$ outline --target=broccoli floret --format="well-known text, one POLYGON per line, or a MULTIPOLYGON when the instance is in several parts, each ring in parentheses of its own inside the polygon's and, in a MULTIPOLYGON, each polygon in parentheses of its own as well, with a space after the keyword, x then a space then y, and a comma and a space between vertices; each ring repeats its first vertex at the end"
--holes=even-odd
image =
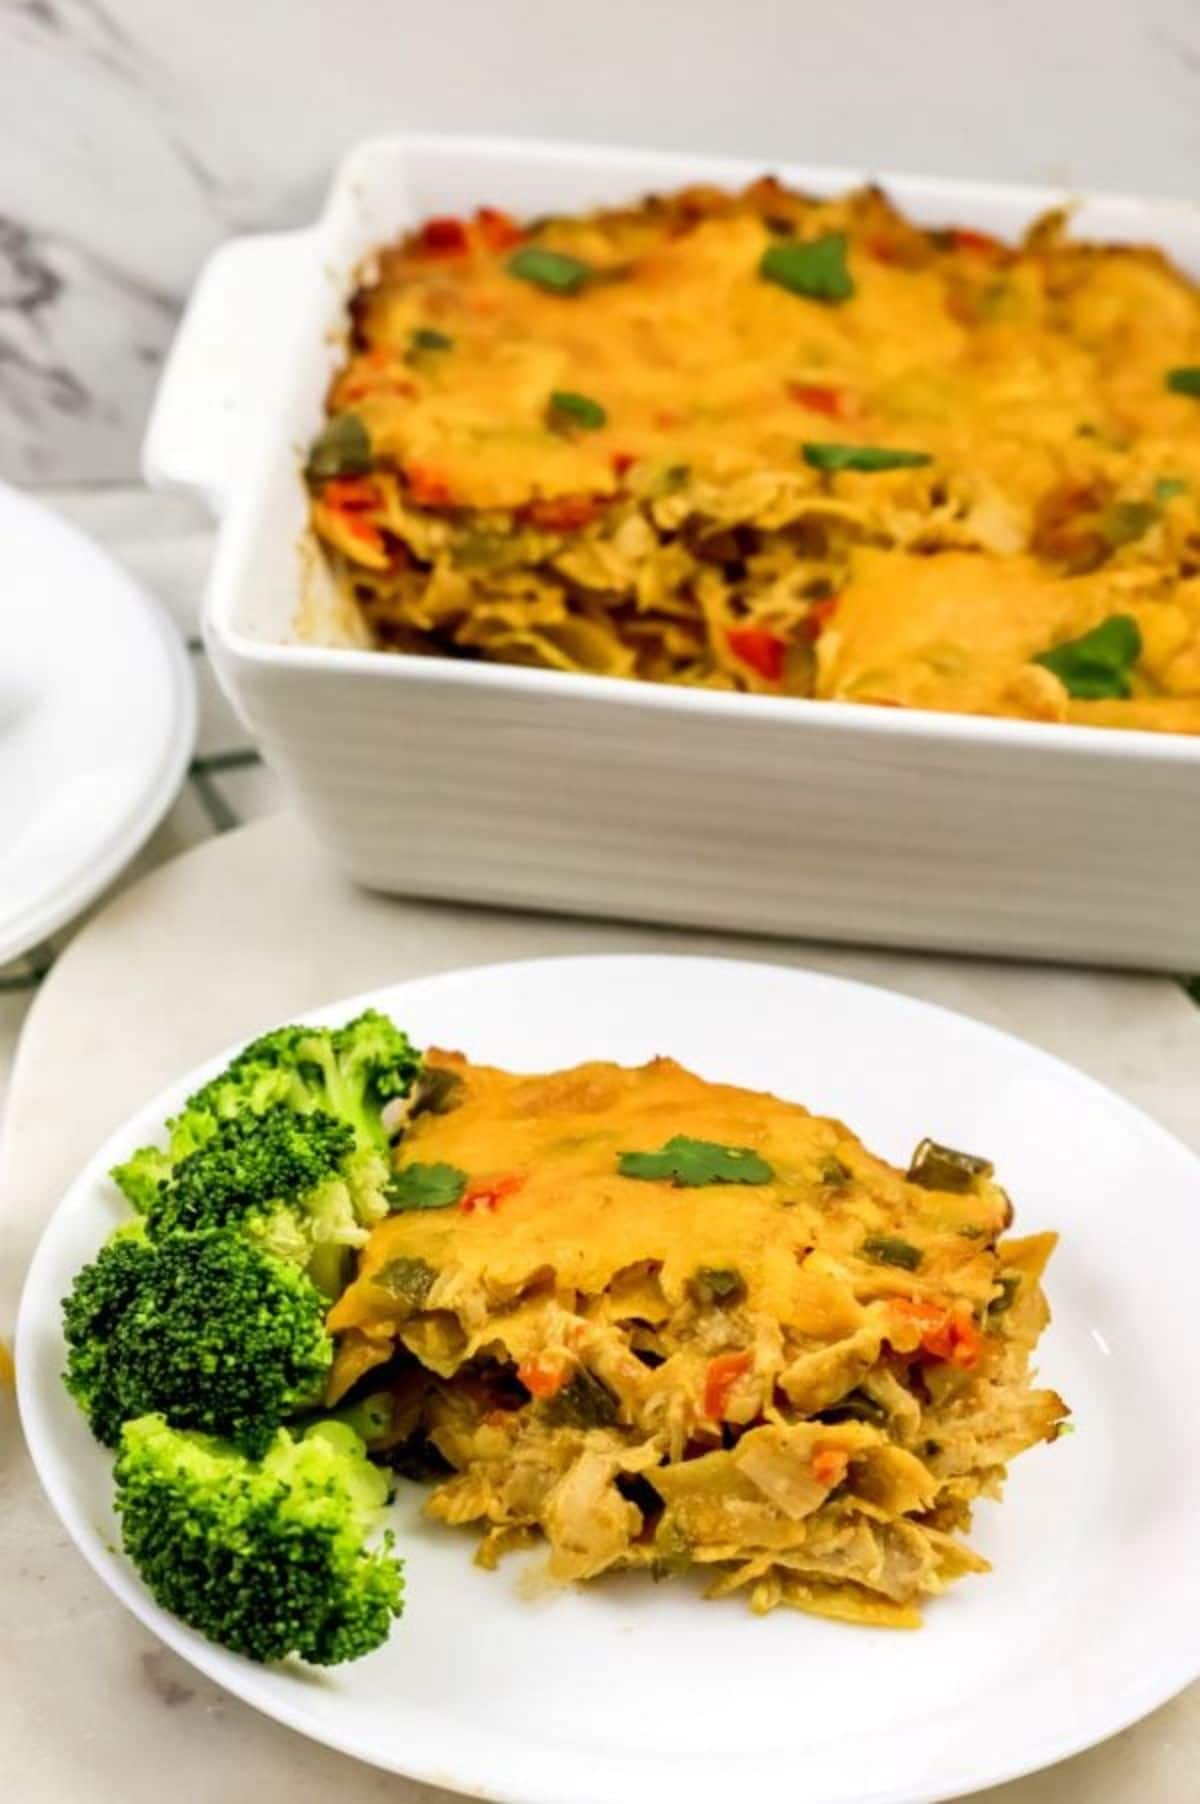
POLYGON ((357 1151, 353 1130, 321 1109, 298 1115, 284 1104, 274 1104, 260 1116, 248 1114, 223 1120, 209 1139, 182 1160, 146 1203, 146 1228, 153 1239, 181 1230, 229 1228, 250 1233, 275 1254, 303 1265, 325 1294, 335 1296, 343 1286, 348 1251, 365 1243, 370 1226, 387 1214, 388 1163, 374 1150, 357 1151))
POLYGON ((395 1024, 381 1012, 369 1009, 333 1033, 334 1054, 345 1090, 362 1098, 356 1106, 362 1118, 361 1133, 370 1139, 381 1153, 386 1154, 391 1136, 381 1117, 387 1105, 408 1096, 421 1069, 422 1057, 395 1024))
POLYGON ((126 1161, 113 1169, 112 1175, 127 1198, 140 1212, 147 1212, 152 1206, 162 1185, 170 1176, 174 1163, 170 1154, 155 1146, 148 1146, 139 1149, 126 1161))
POLYGON ((385 1016, 371 1009, 339 1029, 284 1025, 247 1045, 227 1068, 188 1099, 182 1112, 168 1122, 169 1150, 143 1149, 113 1169, 113 1178, 136 1208, 147 1209, 175 1166, 206 1144, 226 1120, 265 1114, 278 1106, 302 1115, 319 1108, 351 1128, 359 1152, 386 1158, 390 1137, 381 1115, 387 1104, 409 1094, 422 1060, 405 1035, 385 1016))
POLYGON ((358 1145, 386 1156, 390 1137, 381 1117, 387 1103, 407 1096, 419 1071, 422 1060, 405 1035, 382 1013, 369 1009, 344 1026, 333 1030, 294 1026, 281 1027, 251 1043, 231 1064, 231 1074, 246 1070, 287 1072, 305 1087, 309 1106, 323 1108, 353 1128, 358 1145))
POLYGON ((153 1413, 126 1424, 114 1471, 125 1550, 159 1604, 214 1642, 259 1662, 295 1656, 323 1665, 355 1659, 381 1645, 402 1608, 402 1567, 391 1555, 392 1535, 386 1532, 377 1551, 366 1546, 389 1492, 386 1477, 367 1461, 362 1443, 352 1431, 338 1424, 319 1424, 297 1439, 280 1429, 259 1464, 249 1460, 234 1446, 201 1433, 179 1432, 153 1413))
POLYGON ((303 1271, 242 1237, 219 1231, 174 1234, 159 1242, 149 1240, 141 1223, 119 1231, 79 1274, 63 1306, 68 1358, 65 1380, 101 1442, 116 1445, 123 1422, 156 1410, 175 1426, 197 1428, 224 1435, 253 1455, 268 1446, 281 1419, 319 1404, 332 1361, 333 1344, 323 1325, 327 1301, 303 1271))

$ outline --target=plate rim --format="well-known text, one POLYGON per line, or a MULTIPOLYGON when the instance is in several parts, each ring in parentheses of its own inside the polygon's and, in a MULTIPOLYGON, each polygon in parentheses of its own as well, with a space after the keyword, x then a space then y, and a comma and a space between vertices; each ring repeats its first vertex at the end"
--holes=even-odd
POLYGON ((78 552, 103 566, 133 602, 164 655, 165 681, 171 692, 170 724, 156 759, 153 781, 144 784, 105 837, 102 850, 54 881, 45 893, 9 920, 0 915, 0 965, 16 960, 79 915, 116 879, 161 821, 182 784, 196 740, 198 711, 195 680, 181 633, 158 598, 139 583, 101 543, 38 498, 9 484, 0 483, 0 504, 12 503, 34 523, 34 531, 44 531, 73 543, 78 552))
MULTIPOLYGON (((42 1265, 50 1265, 61 1223, 87 1205, 89 1192, 129 1140, 135 1124, 155 1114, 160 1122, 181 1097, 223 1065, 248 1036, 242 1036, 161 1088, 106 1136, 61 1195, 44 1224, 22 1284, 14 1340, 19 1418, 40 1486, 77 1550, 119 1603, 181 1658, 257 1712, 308 1738, 373 1768, 499 1804, 564 1804, 562 1784, 518 1772, 499 1784, 484 1776, 488 1753, 473 1746, 460 1774, 445 1755, 403 1761, 380 1750, 364 1752, 350 1728, 311 1720, 302 1698, 264 1697, 237 1676, 265 1671, 209 1642, 161 1609, 57 1480, 55 1436, 33 1393, 40 1309, 51 1288, 37 1283, 42 1265)), ((1200 1175, 1200 1155, 1145 1110, 1071 1062, 1010 1030, 901 990, 804 966, 702 953, 617 952, 508 959, 378 983, 351 996, 301 1010, 304 1018, 323 1025, 399 994, 534 968, 667 964, 767 972, 833 991, 851 990, 968 1030, 1082 1083, 1200 1175)), ((1141 1682, 1127 1687, 1120 1708, 1096 1725, 1041 1735, 1012 1758, 996 1758, 986 1767, 970 1769, 959 1755, 955 1774, 913 1787, 912 1780, 839 1794, 838 1804, 938 1804, 1045 1770, 1109 1740, 1165 1704, 1200 1676, 1200 1633, 1192 1649, 1180 1645, 1141 1682)), ((776 1750, 746 1774, 769 1787, 798 1756, 776 1750)), ((603 1781, 593 1788, 584 1773, 569 1794, 571 1804, 612 1804, 613 1794, 603 1781)))

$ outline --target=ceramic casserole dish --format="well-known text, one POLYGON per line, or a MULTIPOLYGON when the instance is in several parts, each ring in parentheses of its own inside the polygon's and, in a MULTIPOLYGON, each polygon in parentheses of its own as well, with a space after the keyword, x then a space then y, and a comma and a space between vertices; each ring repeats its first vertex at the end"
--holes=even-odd
MULTIPOLYGON (((1184 970, 1200 964, 1200 739, 670 687, 569 673, 374 652, 339 614, 330 580, 309 537, 302 465, 342 343, 345 304, 365 257, 420 219, 492 205, 521 216, 582 209, 696 181, 742 185, 764 170, 760 162, 449 138, 392 137, 363 144, 343 164, 321 222, 313 229, 232 241, 202 272, 164 375, 144 450, 149 480, 198 489, 222 520, 205 607, 204 634, 223 684, 312 827, 351 876, 371 887, 448 899, 937 949, 1184 970)), ((1069 197, 1049 191, 883 176, 884 186, 919 223, 957 222, 1008 237, 1069 197)), ((1200 278, 1200 216, 1185 204, 1092 196, 1078 204, 1074 224, 1081 237, 1157 244, 1200 278)), ((783 180, 818 194, 864 180, 861 170, 782 167, 783 180)))

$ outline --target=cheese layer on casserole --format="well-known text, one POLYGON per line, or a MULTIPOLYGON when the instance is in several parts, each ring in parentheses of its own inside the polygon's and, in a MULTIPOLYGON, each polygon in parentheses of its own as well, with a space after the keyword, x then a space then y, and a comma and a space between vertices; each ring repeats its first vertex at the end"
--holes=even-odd
POLYGON ((851 1620, 915 1626, 921 1600, 986 1564, 963 1541, 976 1497, 998 1495, 1010 1457, 1057 1432, 1066 1408, 1054 1392, 1030 1388, 1029 1357, 1048 1316, 1039 1281, 1055 1236, 1004 1239, 1012 1209, 986 1163, 925 1145, 908 1177, 871 1154, 845 1126, 768 1095, 705 1081, 665 1058, 635 1070, 601 1063, 530 1078, 433 1053, 444 1113, 416 1117, 401 1143, 395 1187, 399 1211, 372 1231, 356 1279, 329 1317, 338 1342, 330 1400, 387 1392, 392 1423, 374 1450, 404 1465, 416 1449, 433 1450, 448 1472, 427 1505, 434 1518, 478 1527, 485 1565, 514 1543, 544 1537, 554 1577, 582 1581, 617 1568, 646 1568, 654 1576, 703 1567, 714 1595, 744 1587, 757 1611, 782 1603, 851 1620))
POLYGON ((1187 732, 1200 731, 1200 300, 1196 286, 1154 249, 1073 243, 1059 216, 1038 222, 1015 249, 971 230, 918 230, 874 187, 819 202, 766 179, 738 195, 697 188, 623 209, 519 225, 487 209, 470 221, 435 220, 383 253, 353 300, 350 352, 329 393, 329 421, 309 460, 313 526, 331 554, 344 596, 380 647, 766 693, 1187 732))

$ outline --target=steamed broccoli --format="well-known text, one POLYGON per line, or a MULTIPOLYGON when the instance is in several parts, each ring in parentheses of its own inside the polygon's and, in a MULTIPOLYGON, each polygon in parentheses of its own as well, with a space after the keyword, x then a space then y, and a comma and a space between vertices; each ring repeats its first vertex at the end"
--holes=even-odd
POLYGON ((326 1300, 303 1271, 244 1238, 219 1231, 177 1233, 155 1243, 140 1226, 120 1230, 79 1274, 63 1306, 68 1358, 65 1380, 101 1442, 116 1445, 123 1422, 152 1411, 161 1412, 174 1426, 198 1428, 225 1435, 252 1454, 266 1448, 282 1418, 320 1403, 332 1360, 333 1344, 324 1327, 326 1300))
POLYGON ((352 1128, 320 1109, 297 1115, 284 1104, 274 1104, 259 1116, 250 1114, 223 1119, 209 1139, 179 1162, 150 1198, 145 1209, 146 1230, 155 1240, 177 1231, 225 1228, 249 1233, 276 1255, 302 1265, 327 1296, 335 1296, 343 1286, 348 1250, 365 1244, 370 1226, 388 1212, 386 1160, 373 1150, 357 1150, 352 1128))
POLYGON ((392 1537, 387 1533, 378 1552, 366 1547, 388 1495, 387 1480, 365 1457, 362 1442, 349 1428, 321 1423, 297 1439, 280 1429, 259 1463, 250 1462, 236 1447, 202 1434, 178 1431, 151 1413, 125 1425, 114 1474, 125 1549, 158 1603, 211 1640, 259 1662, 295 1655, 318 1665, 355 1659, 383 1643, 402 1608, 402 1567, 391 1555, 392 1537))
POLYGON ((221 1122, 234 1118, 261 1116, 279 1105, 300 1115, 320 1109, 352 1129, 358 1151, 386 1157, 390 1136, 382 1114, 388 1104, 407 1097, 420 1068, 421 1057, 401 1031, 379 1011, 369 1010, 336 1030, 299 1025, 280 1027, 248 1044, 221 1073, 189 1098, 180 1114, 168 1122, 168 1151, 144 1147, 114 1169, 113 1178, 136 1208, 147 1210, 176 1166, 212 1138, 221 1122))

